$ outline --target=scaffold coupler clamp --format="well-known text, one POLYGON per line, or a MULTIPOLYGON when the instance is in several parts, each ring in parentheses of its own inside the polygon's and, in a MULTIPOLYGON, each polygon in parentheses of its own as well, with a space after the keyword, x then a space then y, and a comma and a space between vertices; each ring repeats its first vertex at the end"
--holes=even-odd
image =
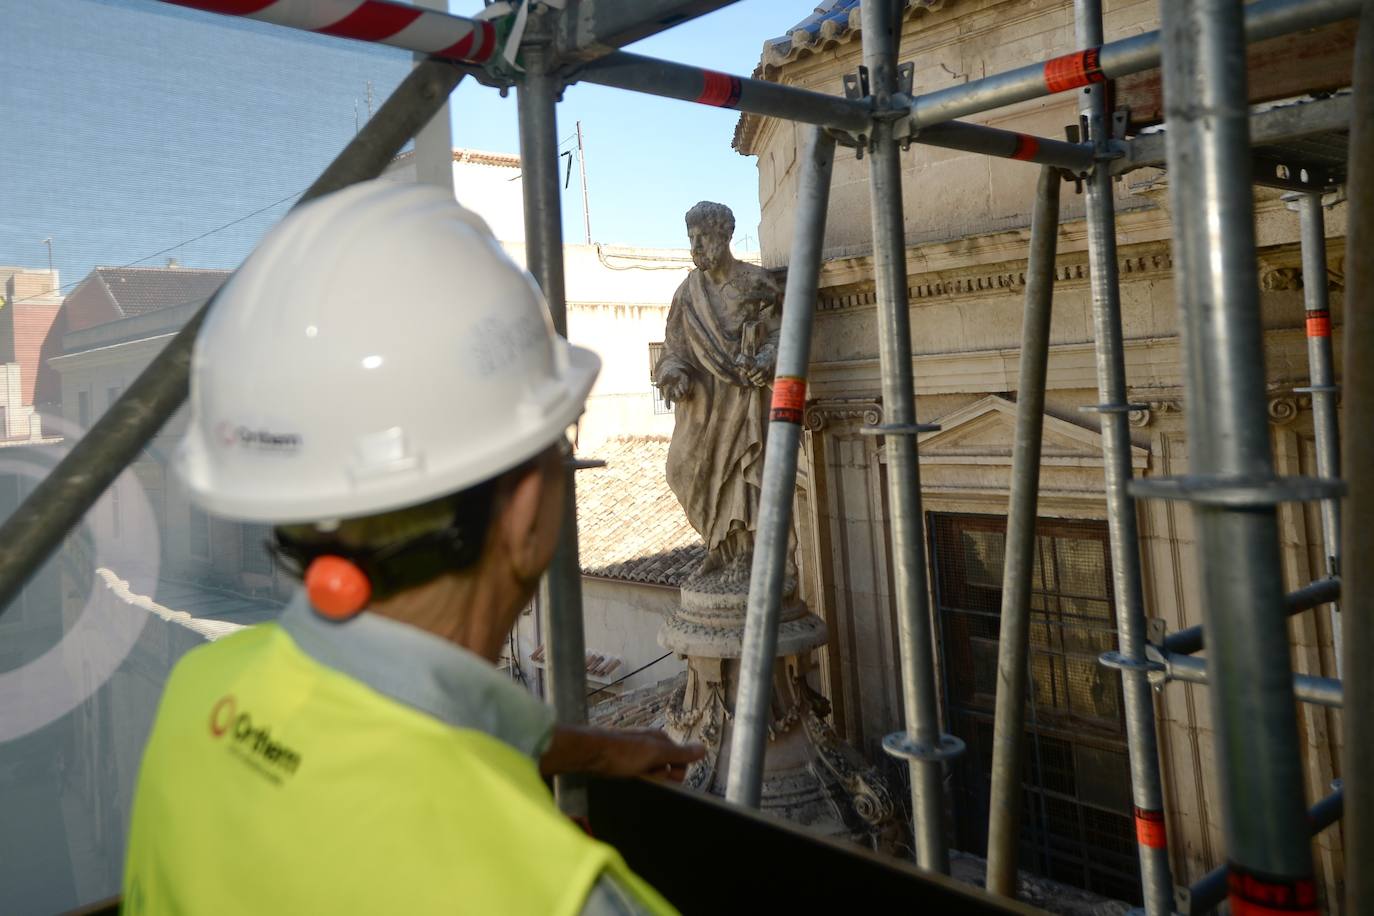
POLYGON ((1128 660, 1118 652, 1105 652, 1098 659, 1105 666, 1144 672, 1151 687, 1160 688, 1170 680, 1169 676, 1167 658, 1162 647, 1147 643, 1144 648, 1145 660, 1141 661, 1128 660), (1107 656, 1114 656, 1113 661, 1108 661, 1107 656))
POLYGON ((941 734, 934 746, 929 742, 915 741, 906 731, 898 731, 885 736, 882 741, 883 750, 890 756, 907 760, 929 763, 951 760, 960 756, 964 753, 966 746, 964 741, 953 735, 941 734))
MULTIPOLYGON (((900 143, 903 151, 907 150, 917 134, 911 115, 911 99, 914 82, 914 63, 908 62, 897 65, 897 87, 885 109, 878 110, 871 92, 870 76, 867 66, 860 65, 853 73, 844 74, 842 78, 844 93, 847 100, 867 102, 873 110, 873 120, 893 122, 893 138, 900 143)), ((854 149, 858 159, 862 159, 865 151, 872 149, 873 138, 871 132, 827 129, 838 145, 854 149)))
POLYGON ((566 0, 497 0, 483 8, 474 18, 491 21, 495 28, 500 49, 474 76, 479 83, 499 89, 503 97, 524 77, 525 68, 521 53, 525 44, 531 40, 540 43, 551 41, 546 34, 546 18, 562 11, 566 5, 566 0))

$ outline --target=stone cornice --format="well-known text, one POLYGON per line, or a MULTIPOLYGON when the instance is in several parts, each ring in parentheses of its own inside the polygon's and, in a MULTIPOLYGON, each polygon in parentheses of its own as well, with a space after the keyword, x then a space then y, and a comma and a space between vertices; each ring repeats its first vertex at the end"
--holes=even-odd
MULTIPOLYGON (((1025 288, 1025 262, 1005 262, 961 271, 951 270, 908 276, 908 302, 914 306, 924 300, 938 299, 981 298, 1001 293, 1019 293, 1025 288)), ((1120 279, 1127 281, 1148 274, 1167 273, 1172 267, 1172 259, 1163 243, 1152 243, 1119 258, 1120 279)), ((855 286, 822 291, 818 298, 818 310, 822 312, 876 305, 876 294, 872 287, 855 286)), ((1070 255, 1056 262, 1056 283, 1062 286, 1086 284, 1090 280, 1086 255, 1070 255)))
MULTIPOLYGON (((1020 347, 1008 347, 971 351, 914 355, 912 359, 917 395, 962 394, 1015 391, 1019 385, 1020 347)), ((1151 400, 1150 392, 1177 392, 1183 384, 1183 353, 1176 336, 1127 339, 1124 344, 1128 375, 1132 390, 1140 393, 1132 401, 1151 400)), ((879 364, 876 357, 813 363, 810 372, 811 390, 818 400, 840 397, 853 398, 880 388, 879 364)), ((1094 344, 1089 340, 1051 345, 1046 384, 1049 391, 1077 390, 1096 391, 1097 383, 1094 344)), ((1306 340, 1303 328, 1280 328, 1264 332, 1266 360, 1278 391, 1307 383, 1306 340)), ((1339 354, 1344 330, 1338 327, 1335 332, 1338 378, 1341 371, 1339 354)), ((1175 398, 1175 394, 1153 395, 1156 400, 1175 398)), ((1156 412, 1169 412, 1162 405, 1156 412)))
MULTIPOLYGON (((1028 234, 1017 231, 970 238, 959 244, 933 243, 908 249, 908 302, 913 306, 932 299, 985 298, 990 295, 1019 293, 1024 290, 1028 234), (1015 253, 1022 257, 1006 260, 1006 255, 1015 253)), ((822 267, 817 307, 822 312, 875 306, 876 298, 871 278, 871 258, 867 255, 826 261, 822 267)), ((1169 273, 1174 265, 1167 239, 1121 246, 1118 265, 1122 283, 1169 273)), ((1301 290, 1301 251, 1295 243, 1269 248, 1259 253, 1260 286, 1265 291, 1301 290)), ((1085 251, 1061 253, 1056 262, 1056 285, 1069 288, 1089 282, 1088 258, 1085 251)), ((1328 277, 1333 289, 1343 289, 1346 251, 1344 238, 1330 238, 1327 244, 1328 277)), ((1064 229, 1060 231, 1072 240, 1073 233, 1064 229)))

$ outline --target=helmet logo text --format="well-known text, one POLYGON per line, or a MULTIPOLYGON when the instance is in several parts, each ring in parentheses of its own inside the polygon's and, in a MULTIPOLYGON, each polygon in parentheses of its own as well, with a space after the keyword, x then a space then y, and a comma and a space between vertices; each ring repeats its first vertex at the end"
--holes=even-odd
POLYGON ((223 421, 216 428, 216 437, 225 448, 240 447, 273 452, 293 452, 299 449, 302 444, 302 438, 298 433, 276 432, 264 429, 254 429, 244 425, 234 425, 223 421))

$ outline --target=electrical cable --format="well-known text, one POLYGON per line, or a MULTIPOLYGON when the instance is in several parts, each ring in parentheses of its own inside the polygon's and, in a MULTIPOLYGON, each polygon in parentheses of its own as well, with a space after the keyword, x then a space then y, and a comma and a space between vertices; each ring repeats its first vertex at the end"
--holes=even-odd
POLYGON ((674 653, 670 651, 618 679, 599 688, 587 694, 587 699, 608 689, 649 668, 673 654, 674 653))
MULTIPOLYGON (((129 268, 203 239, 250 219, 300 196, 307 189, 302 189, 274 202, 192 238, 184 240, 176 244, 130 262, 118 266, 114 269, 129 268)), ((51 291, 30 296, 12 303, 16 305, 76 287, 83 283, 90 273, 79 279, 63 285, 51 291)))

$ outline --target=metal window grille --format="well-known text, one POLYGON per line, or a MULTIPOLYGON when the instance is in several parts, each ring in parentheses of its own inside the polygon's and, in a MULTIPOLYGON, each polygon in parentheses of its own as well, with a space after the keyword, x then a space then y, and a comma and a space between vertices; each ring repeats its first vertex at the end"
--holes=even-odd
POLYGON ((188 506, 188 551, 192 557, 203 559, 210 559, 210 520, 207 514, 193 504, 188 506))
POLYGON ((672 406, 665 400, 657 387, 654 383, 657 367, 664 353, 664 342, 652 342, 648 344, 649 362, 649 378, 653 401, 653 410, 655 415, 669 414, 673 412, 672 406))
MULTIPOLYGON (((1106 523, 1041 518, 1038 522, 1031 608, 1031 646, 1021 823, 1020 866, 1048 878, 1118 899, 1141 901, 1120 679, 1097 663, 1098 654, 1117 645, 1106 523)), ((931 537, 936 598, 943 640, 947 704, 954 731, 968 742, 970 752, 955 765, 956 827, 960 848, 982 854, 986 850, 1002 575, 1006 519, 994 515, 931 515, 931 537)))
POLYGON ((272 526, 259 524, 246 524, 241 526, 241 568, 247 572, 271 574, 273 570, 273 561, 267 545, 272 536, 272 526))

